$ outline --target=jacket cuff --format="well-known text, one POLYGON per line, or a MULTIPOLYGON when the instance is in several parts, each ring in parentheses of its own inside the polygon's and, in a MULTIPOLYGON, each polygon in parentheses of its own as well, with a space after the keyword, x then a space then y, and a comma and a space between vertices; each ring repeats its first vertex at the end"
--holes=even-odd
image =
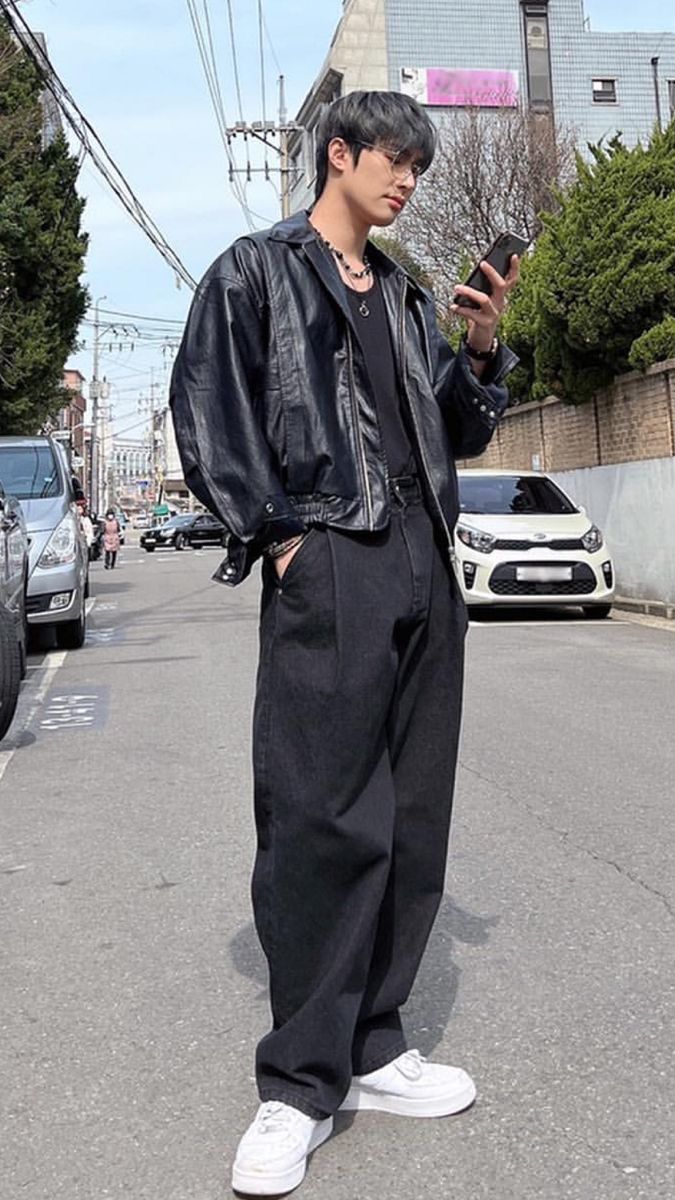
POLYGON ((229 536, 226 556, 213 575, 213 579, 229 586, 236 586, 248 576, 254 563, 261 555, 266 546, 272 543, 282 541, 307 532, 307 526, 289 505, 288 498, 284 494, 277 496, 269 496, 264 500, 260 524, 254 535, 246 540, 233 534, 229 536))
POLYGON ((458 355, 463 367, 469 371, 474 383, 481 387, 500 384, 506 377, 519 363, 519 357, 507 346, 499 341, 497 354, 488 364, 480 379, 474 373, 471 367, 471 360, 462 343, 458 355))

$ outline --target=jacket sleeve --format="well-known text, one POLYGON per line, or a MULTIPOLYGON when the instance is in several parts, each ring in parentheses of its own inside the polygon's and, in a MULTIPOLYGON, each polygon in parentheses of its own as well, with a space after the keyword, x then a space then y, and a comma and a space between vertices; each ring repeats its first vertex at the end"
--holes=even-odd
POLYGON ((434 318, 431 342, 434 390, 444 416, 455 458, 472 457, 481 454, 489 443, 508 402, 508 393, 503 381, 518 362, 517 356, 507 347, 501 343, 496 357, 479 380, 472 370, 469 357, 463 347, 456 354, 441 333, 434 318))
POLYGON ((264 392, 266 342, 264 313, 245 281, 233 273, 224 273, 220 259, 205 276, 194 298, 172 376, 170 402, 179 452, 187 485, 200 501, 223 522, 229 535, 227 556, 213 577, 232 586, 244 580, 266 544, 304 532, 306 527, 295 513, 283 491, 277 461, 263 433, 256 405, 264 392))

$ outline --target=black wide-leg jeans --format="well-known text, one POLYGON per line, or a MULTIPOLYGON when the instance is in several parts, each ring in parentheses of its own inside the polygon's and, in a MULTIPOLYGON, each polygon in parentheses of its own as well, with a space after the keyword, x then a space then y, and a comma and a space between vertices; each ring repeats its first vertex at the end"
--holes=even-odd
POLYGON ((408 998, 442 897, 460 724, 466 611, 445 550, 440 546, 416 483, 394 487, 392 520, 381 534, 354 534, 323 528, 312 528, 279 583, 273 564, 265 563, 253 739, 257 851, 252 888, 256 926, 269 966, 273 1030, 257 1047, 257 1079, 261 1100, 283 1100, 318 1120, 336 1111, 347 1092, 352 1075, 373 1071, 406 1050, 399 1010, 408 998))

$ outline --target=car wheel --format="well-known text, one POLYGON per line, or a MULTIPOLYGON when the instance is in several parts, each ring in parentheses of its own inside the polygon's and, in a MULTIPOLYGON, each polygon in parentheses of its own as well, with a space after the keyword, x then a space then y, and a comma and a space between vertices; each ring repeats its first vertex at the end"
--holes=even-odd
POLYGON ((5 736, 13 719, 19 696, 21 676, 21 658, 19 642, 16 635, 15 623, 6 612, 0 610, 0 740, 5 736))
POLYGON ((77 649, 82 647, 85 641, 86 629, 86 612, 83 604, 81 615, 78 619, 72 621, 64 622, 55 626, 55 630, 57 645, 62 649, 77 649))
POLYGON ((147 553, 154 553, 156 547, 152 546, 145 546, 144 548, 147 553))
POLYGON ((175 544, 175 549, 180 552, 190 544, 185 534, 179 533, 176 537, 175 544))
POLYGON ((583 606, 583 610, 584 614, 587 619, 594 619, 598 620, 607 618, 610 614, 612 609, 612 604, 600 604, 596 605, 591 605, 583 606))

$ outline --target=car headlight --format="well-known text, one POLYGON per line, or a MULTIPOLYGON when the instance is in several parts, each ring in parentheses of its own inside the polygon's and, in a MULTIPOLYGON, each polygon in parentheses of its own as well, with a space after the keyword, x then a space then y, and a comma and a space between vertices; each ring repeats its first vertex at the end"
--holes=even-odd
POLYGON ((457 535, 464 544, 482 553, 489 553, 493 550, 496 540, 495 536, 491 534, 464 526, 458 525, 456 530, 457 535))
POLYGON ((170 539, 174 537, 175 531, 173 530, 159 530, 159 536, 165 539, 170 539))
POLYGON ((48 568, 69 564, 75 560, 77 549, 77 533, 76 522, 73 514, 68 513, 52 533, 42 553, 38 563, 39 567, 48 568))
POLYGON ((603 536, 601 532, 594 524, 583 536, 581 540, 585 550, 590 553, 595 553, 603 546, 603 536))

